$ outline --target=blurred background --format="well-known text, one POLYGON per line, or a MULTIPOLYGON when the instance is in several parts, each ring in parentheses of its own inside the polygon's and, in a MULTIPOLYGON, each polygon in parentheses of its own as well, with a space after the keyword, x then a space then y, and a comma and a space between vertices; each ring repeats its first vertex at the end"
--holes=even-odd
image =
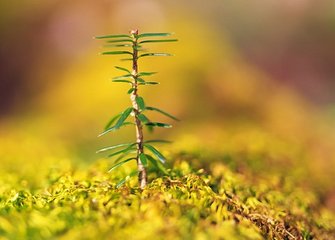
MULTIPOLYGON (((120 62, 117 57, 100 56, 102 43, 92 38, 97 35, 124 33, 136 28, 143 32, 174 32, 179 41, 175 43, 153 44, 150 49, 171 52, 175 57, 144 59, 139 67, 144 71, 159 71, 157 75, 149 77, 162 83, 158 86, 149 86, 140 90, 148 104, 157 106, 179 117, 182 121, 174 124, 173 130, 159 130, 152 137, 163 137, 174 140, 173 151, 199 155, 206 159, 220 159, 239 171, 258 175, 266 174, 281 175, 298 179, 299 183, 318 192, 323 202, 329 207, 335 209, 335 124, 335 2, 331 0, 260 0, 256 1, 230 0, 192 1, 178 0, 100 0, 96 1, 80 0, 65 1, 14 0, 0 2, 0 159, 3 171, 13 171, 22 174, 65 161, 72 162, 79 165, 92 162, 99 158, 94 152, 101 147, 135 138, 132 129, 126 128, 112 135, 96 138, 111 117, 129 105, 127 90, 122 84, 111 83, 110 79, 119 74, 112 66, 117 65, 128 67, 127 62, 120 62)), ((157 115, 153 115, 158 121, 169 121, 157 115)))

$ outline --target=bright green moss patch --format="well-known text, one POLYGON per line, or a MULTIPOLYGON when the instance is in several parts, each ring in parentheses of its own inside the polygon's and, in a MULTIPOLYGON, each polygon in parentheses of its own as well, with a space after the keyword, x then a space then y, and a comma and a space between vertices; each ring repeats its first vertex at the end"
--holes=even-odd
MULTIPOLYGON (((101 161, 87 169, 79 170, 62 168, 50 170, 44 177, 44 182, 37 188, 31 189, 29 181, 7 176, 6 181, 2 178, 0 190, 0 239, 228 239, 335 239, 334 215, 325 209, 314 194, 276 177, 261 179, 256 183, 242 175, 231 171, 222 163, 213 161, 207 168, 194 171, 184 159, 176 156, 173 170, 169 177, 163 176, 154 180, 142 191, 136 187, 136 179, 132 179, 119 189, 115 189, 115 182, 130 169, 122 169, 114 174, 106 173, 107 162, 101 161)), ((155 177, 152 172, 148 179, 155 177)))

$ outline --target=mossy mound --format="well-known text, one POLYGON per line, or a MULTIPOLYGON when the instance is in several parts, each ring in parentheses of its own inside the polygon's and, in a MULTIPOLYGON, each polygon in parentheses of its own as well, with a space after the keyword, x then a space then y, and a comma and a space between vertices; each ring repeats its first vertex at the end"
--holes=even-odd
POLYGON ((228 239, 335 239, 334 215, 322 206, 315 194, 301 188, 283 178, 271 177, 254 180, 230 170, 221 161, 213 161, 201 169, 201 163, 194 163, 191 168, 184 155, 174 156, 175 162, 169 176, 160 176, 154 179, 155 173, 150 174, 151 182, 146 189, 142 191, 136 187, 136 179, 132 179, 119 189, 115 187, 117 180, 129 169, 125 168, 113 174, 106 173, 108 162, 100 161, 89 168, 79 169, 64 166, 48 171, 38 186, 31 186, 27 181, 10 174, 2 177, 0 205, 0 239, 228 239))

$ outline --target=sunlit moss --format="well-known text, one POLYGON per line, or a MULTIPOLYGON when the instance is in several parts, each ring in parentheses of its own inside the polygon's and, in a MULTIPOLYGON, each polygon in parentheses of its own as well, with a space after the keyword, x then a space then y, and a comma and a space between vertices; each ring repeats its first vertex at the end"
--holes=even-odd
POLYGON ((265 239, 312 239, 321 236, 325 239, 332 239, 334 231, 333 225, 335 218, 333 214, 323 208, 314 194, 293 185, 280 185, 276 179, 264 179, 253 185, 246 177, 233 172, 220 162, 213 162, 206 175, 202 170, 194 171, 187 162, 181 159, 174 163, 174 169, 171 173, 172 177, 158 177, 142 191, 135 187, 137 181, 129 182, 120 189, 115 189, 115 182, 123 173, 108 174, 105 170, 107 162, 101 160, 87 169, 66 168, 44 173, 46 185, 33 191, 26 190, 24 186, 18 187, 16 178, 6 180, 7 187, 2 186, 0 202, 0 235, 9 239, 46 239, 55 237, 61 239, 107 239, 114 238, 149 239, 265 239))

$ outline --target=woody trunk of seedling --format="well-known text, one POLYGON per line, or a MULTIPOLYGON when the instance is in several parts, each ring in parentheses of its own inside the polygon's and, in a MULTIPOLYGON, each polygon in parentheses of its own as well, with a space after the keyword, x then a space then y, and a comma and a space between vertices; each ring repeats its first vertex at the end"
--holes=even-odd
POLYGON ((138 171, 139 172, 138 179, 140 188, 144 188, 147 184, 147 174, 146 169, 142 162, 140 158, 144 154, 143 147, 143 127, 139 118, 139 115, 140 111, 139 106, 136 100, 138 97, 138 93, 137 95, 138 89, 138 34, 138 30, 133 30, 131 32, 133 39, 133 61, 132 67, 133 85, 133 90, 131 94, 130 98, 132 102, 134 115, 135 118, 136 130, 137 156, 137 160, 136 158, 138 171))

